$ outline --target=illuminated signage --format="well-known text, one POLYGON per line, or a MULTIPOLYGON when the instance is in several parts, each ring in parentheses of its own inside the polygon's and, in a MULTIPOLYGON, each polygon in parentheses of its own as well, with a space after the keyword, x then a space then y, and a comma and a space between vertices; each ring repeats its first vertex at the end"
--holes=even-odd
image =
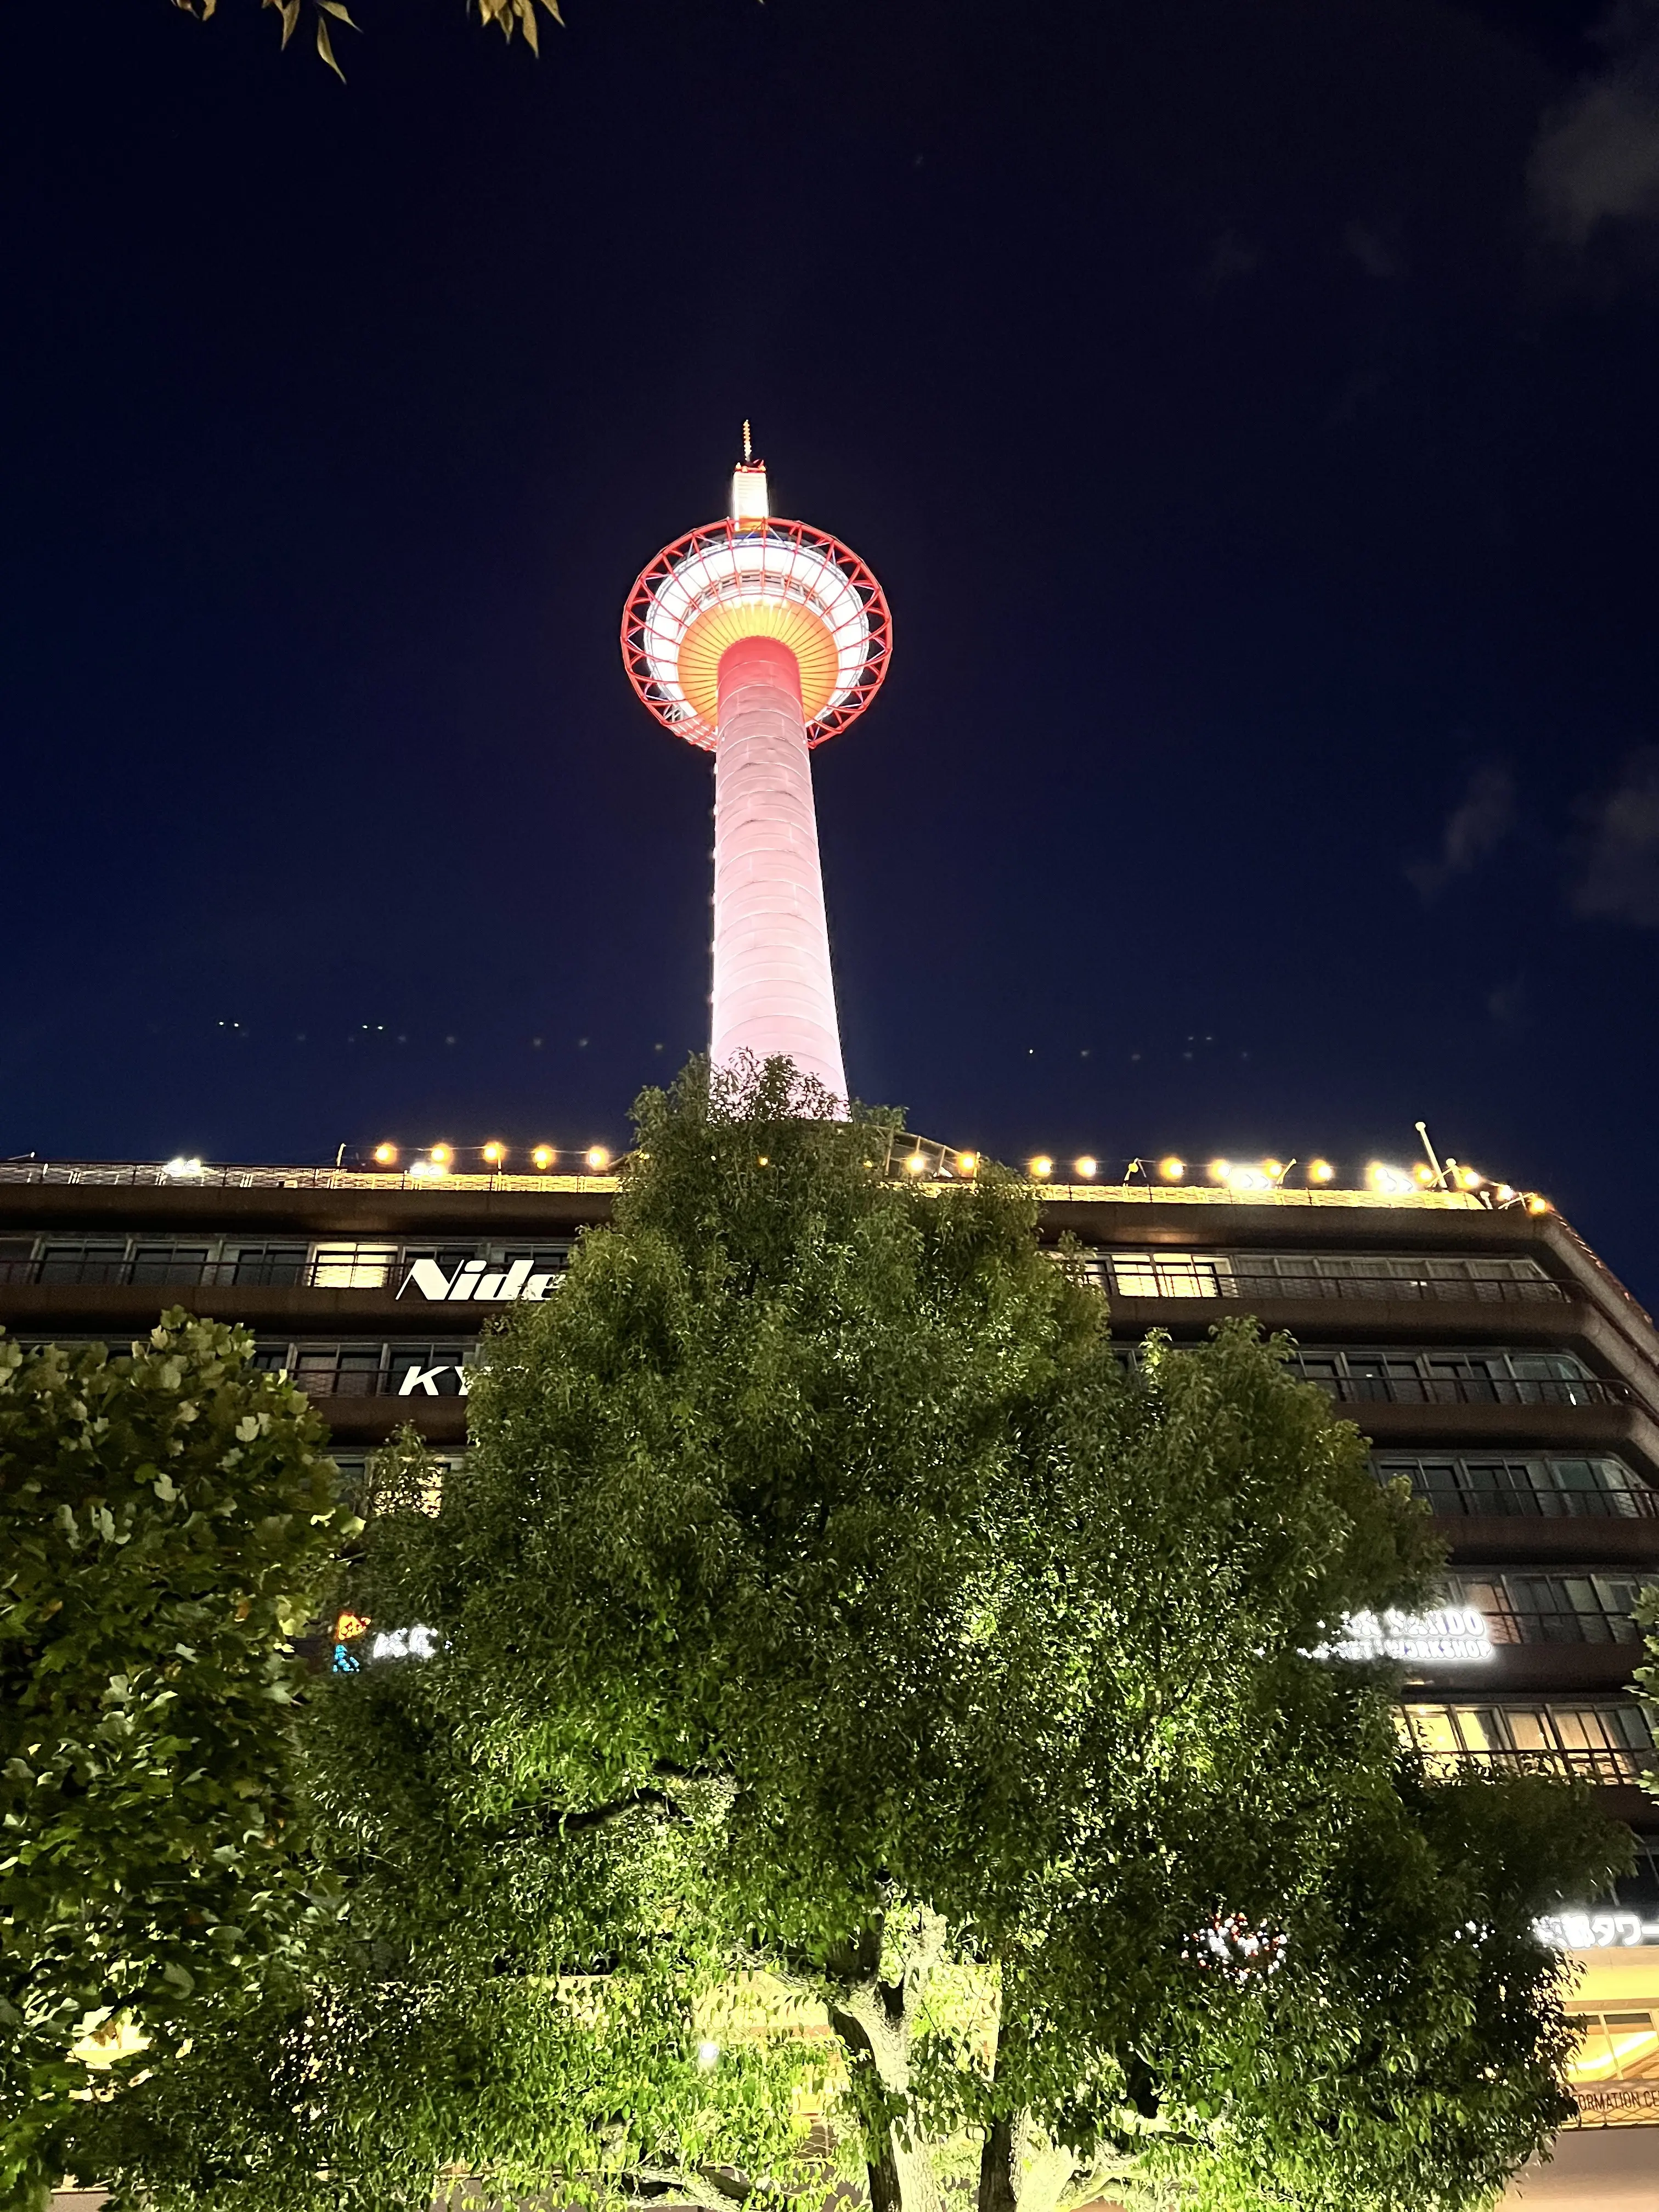
POLYGON ((424 1625, 416 1624, 404 1629, 376 1632, 370 1644, 368 1656, 373 1660, 408 1658, 428 1659, 434 1656, 438 1647, 434 1632, 424 1625))
POLYGON ((1659 1920, 1645 1921, 1634 1912, 1568 1911, 1534 1920, 1534 1932, 1540 1941, 1553 1948, 1575 1950, 1626 1948, 1659 1942, 1659 1920))
POLYGON ((520 1261, 504 1267, 477 1260, 465 1261, 450 1275, 434 1260, 423 1259, 414 1261, 398 1296, 412 1288, 428 1301, 464 1302, 541 1302, 562 1277, 558 1270, 535 1270, 532 1261, 520 1261))
POLYGON ((469 1395, 470 1378, 465 1367, 453 1362, 424 1368, 413 1366, 404 1371, 399 1382, 398 1395, 401 1396, 424 1395, 428 1396, 455 1395, 465 1397, 469 1395), (452 1375, 458 1378, 458 1389, 442 1393, 439 1388, 439 1378, 452 1375))
POLYGON ((1316 1647, 1308 1656, 1317 1659, 1484 1662, 1492 1658, 1493 1650, 1485 1615, 1475 1607, 1455 1606, 1411 1614, 1390 1607, 1380 1614, 1367 1610, 1346 1617, 1337 1638, 1316 1647))

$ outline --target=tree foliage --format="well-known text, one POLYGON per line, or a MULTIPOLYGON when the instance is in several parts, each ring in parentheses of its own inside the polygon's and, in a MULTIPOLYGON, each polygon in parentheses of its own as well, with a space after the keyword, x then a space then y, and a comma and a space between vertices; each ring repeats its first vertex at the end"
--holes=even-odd
POLYGON ((975 2180, 981 2212, 1041 2212, 1103 2191, 1202 2207, 1445 2212, 1480 2201, 1565 2118, 1559 1961, 1534 1938, 1534 1917, 1607 1872, 1617 1849, 1582 1791, 1543 1781, 1434 1780, 1396 1740, 1389 1671, 1310 1656, 1348 1613, 1422 1598, 1439 1564, 1420 1509, 1371 1478, 1362 1441, 1245 1322, 1186 1352, 1156 1338, 1121 1357, 1079 1257, 1040 1250, 1032 1196, 1007 1178, 933 1190, 885 1179, 891 1119, 842 1119, 783 1062, 732 1077, 694 1065, 671 1096, 647 1092, 612 1224, 586 1237, 560 1297, 512 1314, 471 1386, 472 1450, 429 1514, 413 1446, 384 1468, 349 1603, 383 1627, 425 1627, 429 1659, 366 1660, 319 1696, 307 1743, 319 1859, 346 1901, 301 1975, 268 1977, 264 2007, 155 2082, 106 2139, 106 2172, 167 2206, 423 2208, 446 2171, 495 2198, 823 2197, 821 2110, 881 2212, 929 2212, 946 2180, 975 2180))
POLYGON ((102 1346, 27 1350, 0 1339, 0 2203, 30 2203, 81 2159, 88 2120, 241 2003, 251 1976, 285 1943, 310 1908, 292 1778, 295 1698, 301 1672, 290 1645, 352 1524, 336 1506, 320 1425, 287 1382, 251 1369, 248 1336, 173 1311, 128 1355, 111 1358, 102 1346))
MULTIPOLYGON (((539 52, 539 37, 536 9, 538 3, 556 24, 564 21, 556 0, 477 0, 481 22, 498 27, 510 44, 516 32, 521 33, 532 53, 539 52)), ((343 75, 334 52, 331 22, 338 22, 355 31, 360 27, 353 20, 343 0, 310 0, 310 16, 318 56, 343 82, 343 75)), ((281 22, 281 46, 285 48, 299 23, 305 0, 261 0, 261 7, 275 9, 281 22)), ((205 22, 216 13, 217 0, 174 0, 174 6, 205 22)))

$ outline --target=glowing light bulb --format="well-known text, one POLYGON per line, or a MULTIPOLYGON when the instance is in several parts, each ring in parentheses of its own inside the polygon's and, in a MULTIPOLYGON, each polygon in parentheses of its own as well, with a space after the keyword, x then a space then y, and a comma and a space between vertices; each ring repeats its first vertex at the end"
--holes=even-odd
POLYGON ((373 1157, 376 1164, 384 1166, 394 1165, 398 1158, 398 1147, 390 1142, 382 1142, 375 1147, 373 1157))
POLYGON ((506 1147, 498 1141, 493 1140, 485 1144, 482 1149, 483 1159, 492 1166, 500 1165, 506 1155, 506 1147))
POLYGON ((1332 1164, 1322 1158, 1316 1158, 1310 1162, 1307 1170, 1307 1179, 1310 1183, 1326 1184, 1334 1180, 1335 1170, 1332 1164))
POLYGON ((1030 1176, 1036 1179, 1045 1179, 1052 1174, 1054 1162, 1048 1156, 1037 1156, 1029 1163, 1030 1176))
POLYGON ((1277 1159, 1270 1158, 1261 1162, 1262 1172, 1275 1182, 1285 1173, 1285 1164, 1277 1159))
POLYGON ((1231 1172, 1231 1164, 1224 1159, 1216 1159, 1209 1164, 1206 1172, 1210 1180, 1220 1185, 1229 1182, 1231 1172))
POLYGON ((544 1171, 551 1167, 556 1157, 554 1148, 544 1144, 536 1146, 532 1154, 532 1164, 537 1170, 544 1171))
POLYGON ((1544 1215, 1552 1210, 1548 1200, 1539 1194, 1528 1194, 1526 1201, 1527 1211, 1533 1215, 1544 1215))
POLYGON ((197 1176, 204 1173, 203 1162, 199 1158, 176 1156, 166 1164, 165 1172, 170 1176, 178 1178, 197 1176))
POLYGON ((927 1172, 928 1162, 925 1155, 920 1152, 915 1152, 907 1158, 905 1164, 907 1172, 914 1177, 927 1172))
POLYGON ((978 1164, 976 1156, 972 1152, 958 1153, 956 1157, 956 1165, 959 1175, 970 1177, 975 1175, 978 1164))
POLYGON ((1413 1174, 1419 1185, 1427 1188, 1437 1181, 1434 1170, 1425 1163, 1418 1163, 1413 1166, 1413 1174))
POLYGON ((1075 1173, 1080 1180, 1089 1181, 1094 1179, 1098 1170, 1098 1162, 1091 1156, 1083 1156, 1075 1162, 1075 1173))
POLYGON ((1158 1162, 1158 1174, 1165 1181, 1174 1182, 1182 1180, 1186 1173, 1186 1163, 1176 1156, 1169 1156, 1158 1162))
POLYGON ((596 1146, 589 1149, 586 1155, 586 1164, 591 1171, 602 1174, 610 1164, 611 1155, 606 1148, 596 1146))
POLYGON ((1471 1167, 1466 1165, 1459 1168, 1456 1174, 1456 1181, 1459 1187, 1467 1191, 1473 1191, 1480 1188, 1486 1179, 1480 1173, 1471 1167))
POLYGON ((439 1143, 431 1146, 429 1155, 432 1163, 441 1168, 447 1167, 453 1158, 453 1150, 447 1144, 439 1143))
POLYGON ((1505 1183, 1501 1183, 1497 1186, 1496 1195, 1501 1203, 1508 1203, 1513 1200, 1516 1194, 1514 1188, 1505 1183))
POLYGON ((1367 1185, 1374 1191, 1381 1194, 1401 1195, 1412 1192, 1416 1187, 1413 1179, 1403 1170, 1383 1163, 1372 1161, 1367 1167, 1367 1185))

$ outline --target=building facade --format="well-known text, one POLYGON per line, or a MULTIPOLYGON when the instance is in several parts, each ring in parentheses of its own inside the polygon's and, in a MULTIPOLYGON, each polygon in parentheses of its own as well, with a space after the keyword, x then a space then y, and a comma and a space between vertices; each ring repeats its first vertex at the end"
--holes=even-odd
MULTIPOLYGON (((1402 1476, 1431 1508, 1451 1560, 1441 1633, 1387 1620, 1365 1629, 1405 1662, 1401 1726, 1439 1766, 1523 1767, 1584 1777, 1638 1836, 1638 1869, 1614 1898, 1583 1899, 1551 1933, 1580 1956, 1579 2134, 1630 2130, 1628 2142, 1561 2145, 1557 2169, 1534 2184, 1546 2203, 1580 2156, 1618 2172, 1659 2173, 1659 1805, 1638 1784, 1656 1759, 1651 1725, 1628 1685, 1643 1656, 1631 1608, 1659 1576, 1659 1334, 1650 1318, 1557 1214, 1462 1190, 1254 1189, 1048 1183, 1042 1191, 1042 1236, 1076 1237, 1126 1344, 1156 1328, 1192 1342, 1224 1315, 1248 1312, 1295 1339, 1294 1364, 1366 1433, 1378 1476, 1402 1476)), ((486 1324, 514 1301, 554 1296, 577 1238, 610 1214, 613 1177, 267 1168, 29 1164, 0 1164, 0 1323, 21 1341, 129 1340, 174 1304, 249 1328, 262 1364, 287 1370, 316 1403, 348 1483, 395 1429, 411 1423, 441 1455, 465 1448, 469 1368, 487 1353, 486 1324)), ((931 1146, 901 1164, 933 1173, 953 1157, 931 1146)))

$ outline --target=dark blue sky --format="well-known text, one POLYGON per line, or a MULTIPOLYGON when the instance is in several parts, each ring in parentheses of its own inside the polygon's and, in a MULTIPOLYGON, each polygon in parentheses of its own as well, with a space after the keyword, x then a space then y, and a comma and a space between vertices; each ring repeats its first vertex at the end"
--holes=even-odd
POLYGON ((307 1158, 380 1138, 617 1142, 632 1093, 701 1041, 706 994, 708 764, 654 726, 624 684, 615 635, 625 589, 659 544, 720 510, 741 416, 752 416, 779 507, 844 536, 883 577, 896 614, 894 673, 874 711, 816 759, 850 1078, 928 1133, 994 1152, 1408 1157, 1417 1115, 1461 1158, 1550 1193, 1648 1299, 1659 1298, 1659 1192, 1650 1092, 1659 1073, 1659 14, 1401 1, 574 0, 536 63, 444 0, 362 0, 343 88, 247 0, 204 26, 155 0, 10 10, 0 124, 5 201, 3 643, 7 984, 0 1012, 0 1152, 307 1158))

